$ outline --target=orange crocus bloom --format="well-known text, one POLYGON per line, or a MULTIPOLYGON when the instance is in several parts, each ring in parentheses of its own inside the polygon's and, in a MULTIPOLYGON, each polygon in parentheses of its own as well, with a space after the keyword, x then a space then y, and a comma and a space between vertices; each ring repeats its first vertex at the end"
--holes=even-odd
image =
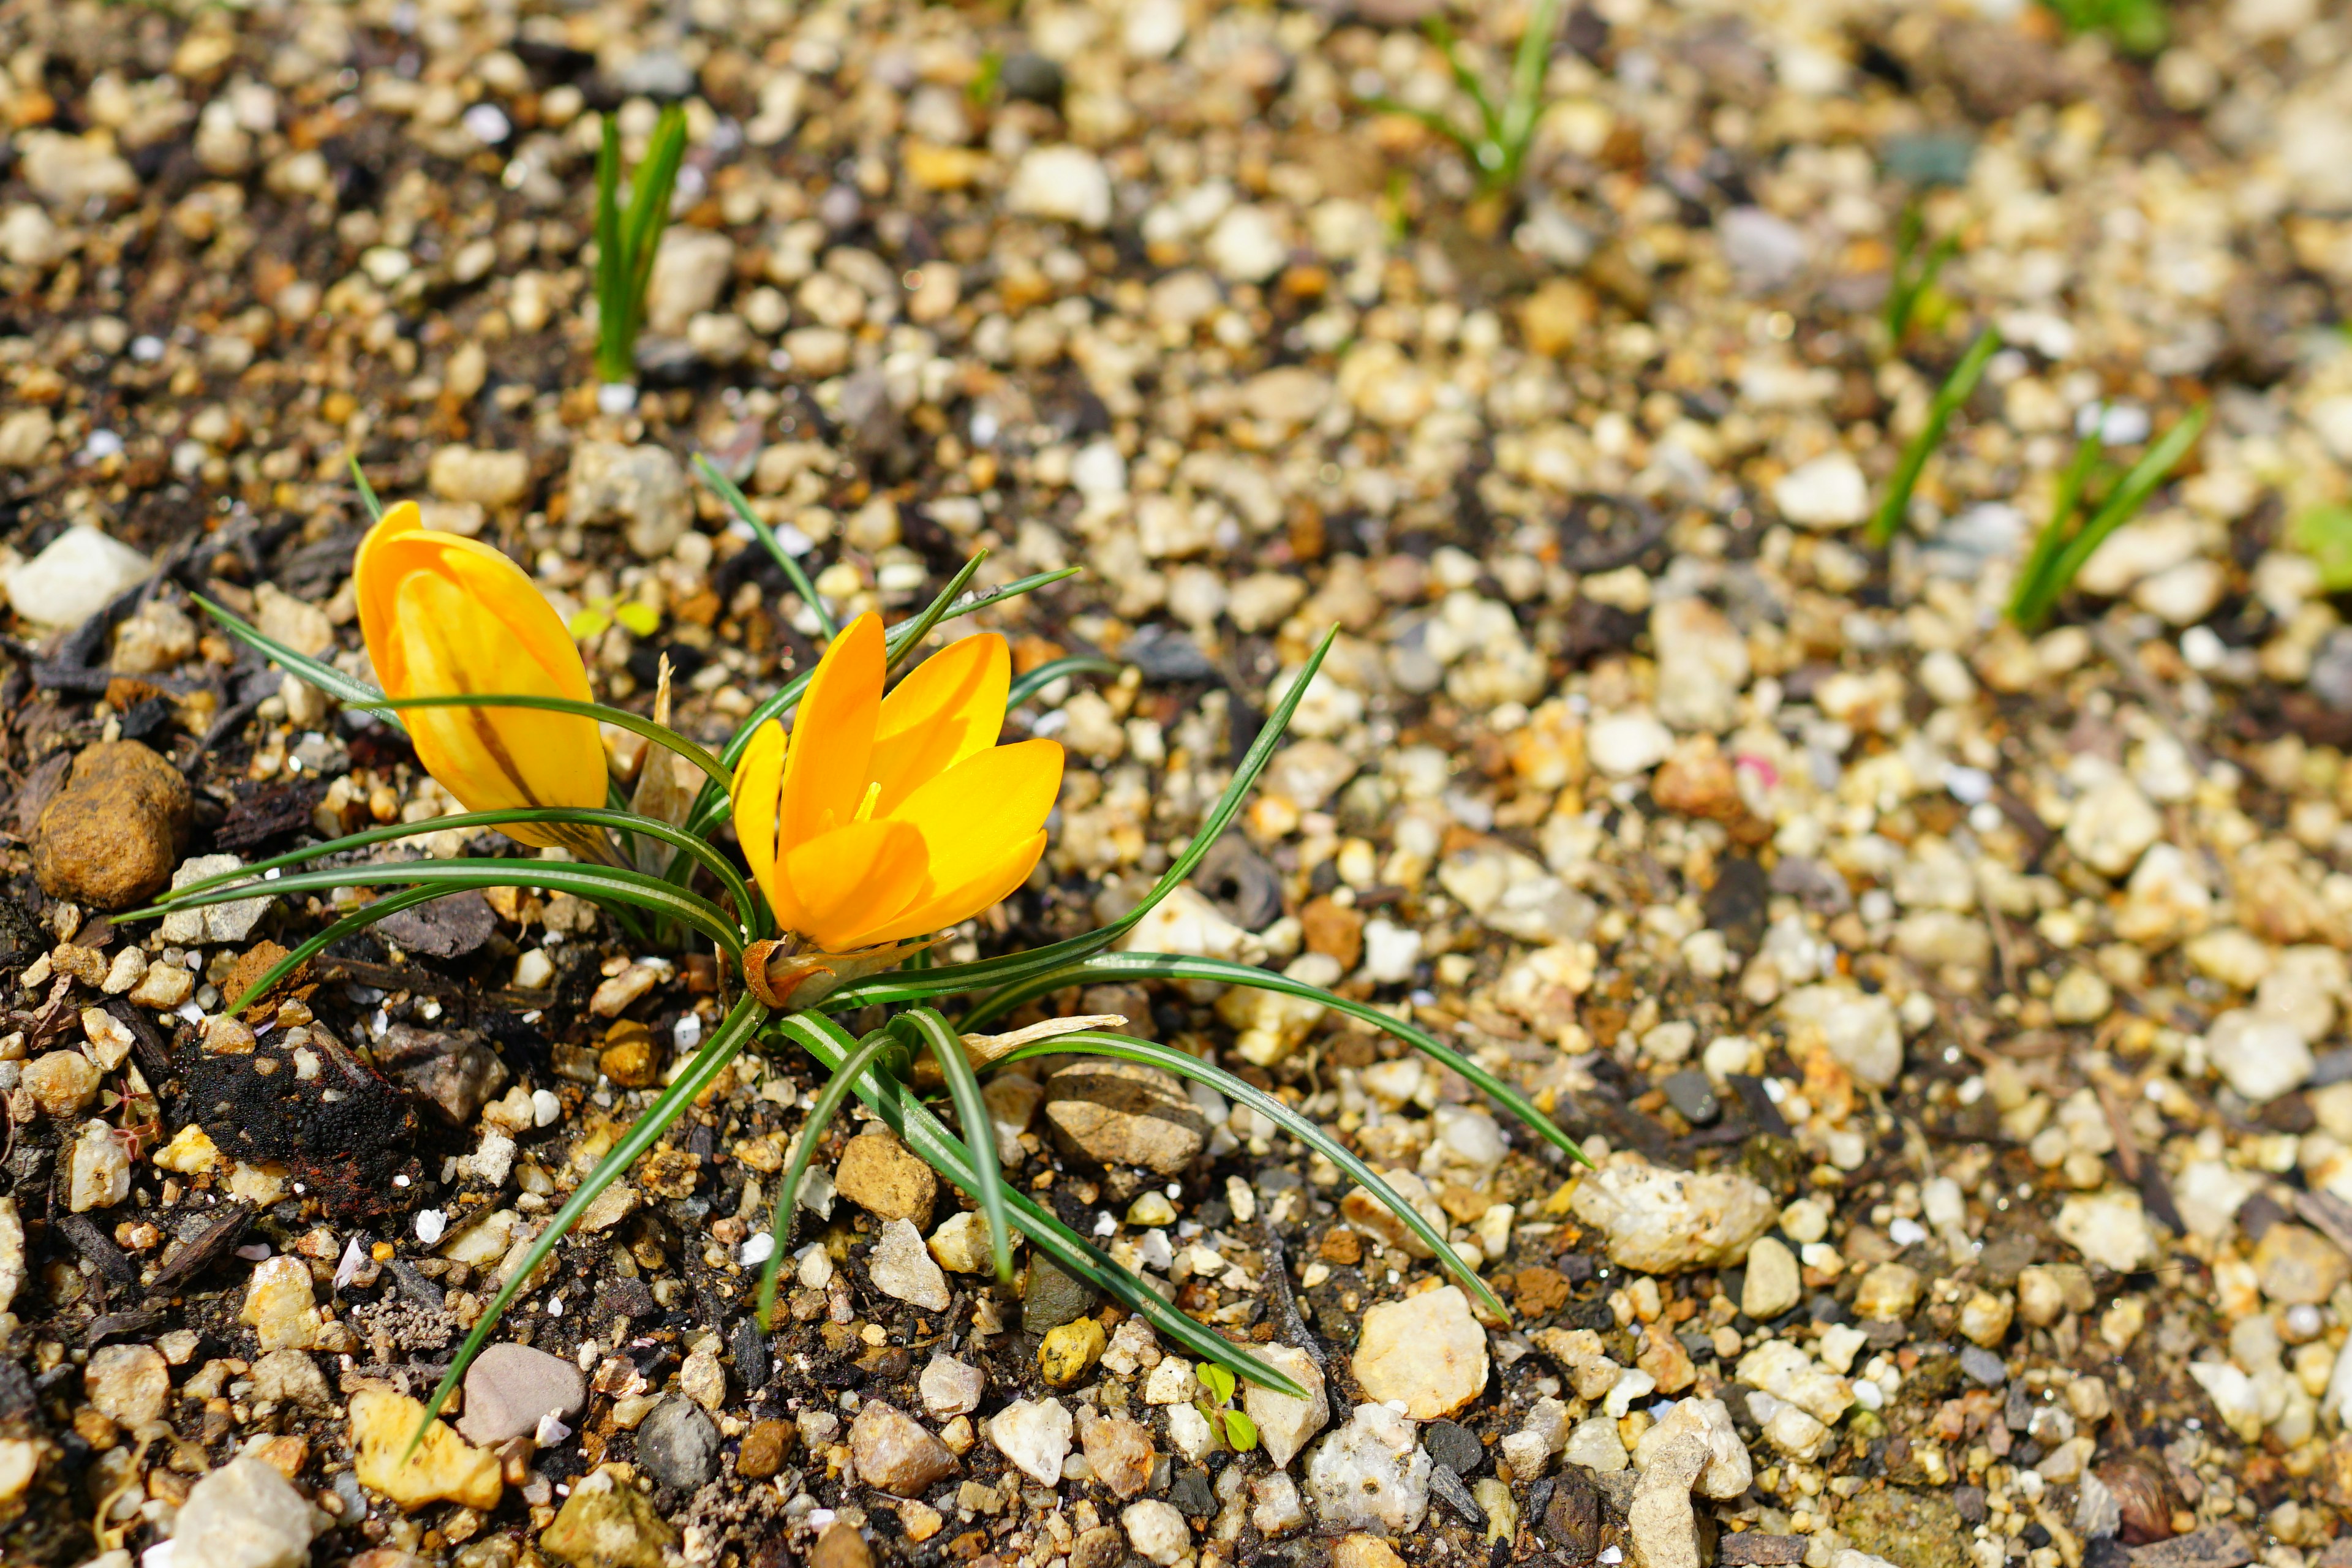
MULTIPOLYGON (((592 697, 581 657, 555 612, 525 573, 498 550, 470 539, 423 527, 418 506, 406 501, 388 510, 362 542, 354 565, 354 594, 364 639, 380 684, 394 698, 484 693, 550 696, 586 701, 592 697)), ((402 715, 419 759, 430 774, 471 811, 546 806, 597 807, 606 804, 606 768, 597 724, 585 715, 512 708, 451 707, 405 710, 402 715)), ((584 828, 517 823, 502 829, 509 837, 539 847, 564 845, 594 852, 593 835, 584 828)))
POLYGON ((733 782, 734 822, 750 867, 781 925, 832 953, 855 951, 952 926, 993 905, 1022 885, 1043 854, 1045 818, 1057 798, 1063 748, 1045 739, 998 746, 1010 682, 1010 652, 1003 637, 984 633, 961 639, 921 664, 885 697, 886 651, 881 620, 868 612, 845 629, 828 647, 800 704, 789 739, 778 721, 761 726, 742 758, 733 782))

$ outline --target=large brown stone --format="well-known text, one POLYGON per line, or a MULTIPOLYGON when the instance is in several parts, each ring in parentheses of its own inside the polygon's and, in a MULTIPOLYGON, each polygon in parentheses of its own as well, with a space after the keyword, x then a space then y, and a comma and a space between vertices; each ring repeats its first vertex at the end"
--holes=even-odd
POLYGON ((187 835, 191 806, 189 787, 176 768, 155 752, 137 742, 111 742, 90 746, 78 756, 67 784, 42 812, 34 835, 34 872, 46 892, 100 909, 119 910, 146 899, 167 884, 187 835))
POLYGON ((1046 1086, 1045 1114, 1057 1138, 1076 1152, 1105 1165, 1140 1165, 1161 1174, 1176 1174, 1187 1168, 1205 1146, 1211 1131, 1206 1120, 1172 1077, 1151 1068, 1123 1062, 1092 1061, 1056 1071, 1046 1086))

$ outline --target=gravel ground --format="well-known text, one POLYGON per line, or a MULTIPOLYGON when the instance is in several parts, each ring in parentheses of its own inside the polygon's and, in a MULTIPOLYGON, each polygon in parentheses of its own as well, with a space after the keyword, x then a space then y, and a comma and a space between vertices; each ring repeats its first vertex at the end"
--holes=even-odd
MULTIPOLYGON (((0 500, 8 614, 0 920, 0 1561, 153 1568, 737 1564, 1622 1563, 1647 1568, 2346 1568, 2352 1505, 2352 631, 2286 525, 2352 489, 2352 16, 2313 0, 2182 5, 2149 62, 2011 5, 1603 3, 1566 17, 1523 188, 1488 197, 1454 148, 1370 99, 1444 107, 1452 88, 1410 0, 1319 5, 500 4, 287 0, 249 9, 0 4, 0 500), (1381 1035, 1309 1004, 1169 984, 1055 997, 1218 1060, 1335 1131, 1417 1202, 1514 1310, 1484 1322, 1402 1228, 1251 1110, 1097 1067, 996 1078, 990 1098, 1013 1179, 1321 1399, 1237 1394, 1261 1440, 1240 1454, 1192 1364, 1047 1265, 995 1287, 962 1203, 882 1131, 835 1129, 772 1335, 749 1316, 768 1202, 816 1081, 804 1060, 744 1058, 552 1258, 416 1460, 397 1462, 421 1396, 548 1215, 718 1016, 730 981, 702 955, 646 952, 575 898, 502 893, 431 905, 337 948, 240 1021, 224 1000, 334 911, 293 897, 116 926, 169 879, 453 807, 394 734, 278 675, 209 626, 197 593, 359 674, 348 467, 523 562, 564 613, 639 604, 660 626, 588 639, 600 696, 646 706, 667 654, 683 728, 715 742, 814 651, 815 616, 682 465, 700 451, 740 478, 839 610, 905 614, 982 545, 982 586, 1072 563, 1083 577, 986 615, 1024 668, 1096 652, 1124 673, 1048 689, 1008 726, 1071 749, 1051 849, 1027 889, 949 942, 960 956, 1079 931, 1134 906, 1328 626, 1340 637, 1236 834, 1132 944, 1263 963, 1407 1016, 1536 1095, 1594 1160, 1585 1173, 1381 1035), (628 413, 605 412, 588 368, 595 113, 616 111, 633 155, 672 100, 692 137, 628 413), (2125 457, 2199 404, 2213 421, 2179 475, 2084 568, 2054 627, 2029 639, 1999 615, 2081 428, 2125 457), (1960 349, 1986 324, 2005 340, 1885 552, 1860 527, 1960 349), (1957 247, 1899 346, 1879 324, 1910 203, 1957 247)), ((1455 14, 1477 68, 1499 78, 1526 8, 1455 14)), ((393 854, 509 853, 445 830, 393 854)))

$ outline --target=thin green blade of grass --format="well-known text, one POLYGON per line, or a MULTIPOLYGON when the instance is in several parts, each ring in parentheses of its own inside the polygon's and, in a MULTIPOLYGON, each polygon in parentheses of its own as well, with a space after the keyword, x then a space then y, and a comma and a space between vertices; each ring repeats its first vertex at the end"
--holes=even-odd
POLYGON ((1884 321, 1890 349, 1899 347, 1906 335, 1920 300, 1937 285, 1942 270, 1958 249, 1957 237, 1948 236, 1938 238, 1915 267, 1898 268, 1895 284, 1891 288, 1884 321))
POLYGON ((1509 1321, 1509 1310, 1453 1250, 1445 1237, 1363 1161, 1307 1118, 1225 1070, 1171 1047, 1103 1031, 1086 1030, 1070 1033, 1015 1049, 991 1065, 992 1068, 1021 1060, 1060 1054, 1089 1055, 1150 1066, 1205 1085, 1268 1118, 1290 1135, 1323 1155, 1372 1195, 1428 1247, 1447 1272, 1497 1316, 1509 1321))
POLYGON ((685 151, 686 127, 683 108, 674 103, 664 107, 634 179, 630 205, 624 220, 624 244, 628 264, 627 279, 634 323, 641 317, 644 299, 662 237, 668 225, 676 184, 685 151))
POLYGON ((459 859, 325 868, 263 881, 248 881, 192 896, 184 895, 173 908, 192 908, 230 902, 257 896, 322 892, 343 887, 365 887, 401 883, 454 889, 507 887, 546 889, 569 892, 601 904, 610 900, 633 905, 685 923, 718 943, 730 958, 740 963, 744 942, 740 931, 713 902, 662 879, 627 868, 538 860, 459 859))
POLYGON ((2012 623, 2021 626, 2036 586, 2045 576, 2074 530, 2080 500, 2099 458, 2102 446, 2102 433, 2095 427, 2078 439, 2076 448, 2065 469, 2062 471, 2050 514, 2018 574, 2008 613, 2012 623))
MULTIPOLYGON (((448 831, 505 826, 511 824, 567 824, 642 834, 674 845, 715 878, 747 914, 761 908, 732 863, 708 842, 675 826, 616 808, 530 807, 459 814, 364 830, 204 878, 158 896, 148 909, 115 917, 119 919, 152 918, 184 905, 193 896, 242 883, 268 872, 402 839, 448 831)), ((529 865, 538 863, 519 861, 500 864, 529 865)))
POLYGON ((1972 395, 1992 354, 2002 345, 1998 330, 1989 326, 1979 332, 1933 399, 1925 424, 1904 452, 1886 495, 1870 526, 1868 539, 1874 547, 1885 548, 1902 525, 1915 487, 1928 459, 1940 445, 1951 416, 1972 395))
MULTIPOLYGON (((1470 100, 1478 113, 1483 134, 1481 139, 1486 145, 1499 145, 1501 128, 1500 117, 1486 84, 1465 58, 1459 37, 1441 14, 1433 13, 1423 19, 1423 29, 1444 58, 1457 88, 1470 100)), ((1487 165, 1485 156, 1476 159, 1483 170, 1487 165)))
POLYGON ((1575 1162, 1590 1164, 1579 1145, 1520 1092, 1490 1071, 1425 1032, 1367 1003, 1345 997, 1280 973, 1220 959, 1161 953, 1097 953, 1079 963, 994 993, 958 1024, 968 1032, 1024 1002, 1072 985, 1099 981, 1173 980, 1210 981, 1309 1000, 1370 1025, 1458 1074, 1575 1162))
POLYGON ((380 521, 383 514, 383 509, 376 493, 365 476, 357 456, 353 455, 349 460, 350 472, 356 490, 372 522, 380 521))
MULTIPOLYGON (((1016 1188, 1007 1192, 1010 1222, 1058 1266, 1143 1317, 1153 1328, 1201 1359, 1220 1364, 1257 1384, 1295 1398, 1307 1398, 1306 1391, 1281 1372, 1233 1345, 1182 1313, 1016 1188)), ((858 1096, 917 1155, 968 1192, 978 1180, 964 1163, 962 1145, 905 1084, 870 1068, 858 1077, 858 1096)), ((778 1027, 830 1070, 837 1070, 855 1043, 831 1018, 803 1011, 788 1016, 778 1027)))
POLYGON ((597 174, 597 200, 595 220, 598 258, 595 283, 599 310, 596 368, 601 378, 608 383, 626 381, 634 370, 632 353, 634 333, 628 330, 623 285, 626 273, 618 195, 620 154, 619 130, 616 118, 607 113, 603 120, 597 174))
POLYGON ((763 1332, 772 1329, 782 1265, 796 1217, 798 1194, 815 1149, 841 1104, 847 1099, 858 1076, 886 1054, 899 1047, 887 1032, 878 1029, 858 1042, 842 1067, 829 1075, 801 1127, 793 1157, 786 1170, 772 1209, 771 1253, 763 1262, 756 1297, 755 1316, 763 1332))
POLYGON ((1070 656, 1048 661, 1014 680, 1009 689, 1006 705, 1008 712, 1024 703, 1055 681, 1063 678, 1087 674, 1117 674, 1121 667, 1117 661, 1085 656, 1070 656))
POLYGON ((539 1268, 576 1225, 585 1210, 667 1130, 768 1019, 768 1010, 748 995, 736 1005, 674 1080, 581 1183, 502 1285, 466 1338, 428 1401, 421 1421, 402 1454, 405 1464, 511 1302, 525 1289, 539 1268))
POLYGON ((731 771, 717 755, 668 727, 643 716, 604 704, 550 696, 512 693, 459 693, 402 698, 378 697, 374 701, 397 710, 457 708, 494 710, 515 709, 560 712, 589 718, 643 736, 690 762, 722 791, 731 785, 731 771))
POLYGON ((2200 404, 2181 417, 2134 463, 2094 516, 2071 536, 2032 584, 2020 626, 2027 630, 2039 626, 2054 607, 2057 599, 2106 538, 2134 516, 2168 478, 2200 436, 2210 416, 2210 405, 2200 404))
POLYGON ((405 730, 382 691, 365 686, 326 663, 298 652, 270 637, 222 605, 200 594, 191 593, 190 597, 230 636, 349 707, 365 710, 404 734, 405 730))
POLYGON ((1505 150, 1507 167, 1504 177, 1515 183, 1539 116, 1543 81, 1557 28, 1560 0, 1536 0, 1514 58, 1510 93, 1503 117, 1501 140, 1505 150))
POLYGON ((1337 634, 1336 626, 1327 632, 1264 726, 1229 783, 1185 848, 1134 909, 1097 931, 1021 953, 936 969, 915 976, 902 972, 845 985, 824 1002, 828 1012, 867 1004, 929 1000, 1015 983, 1052 971, 1101 951, 1136 925, 1190 876, 1238 812, 1245 795, 1274 754, 1297 707, 1319 670, 1337 634))
POLYGON ((949 607, 964 589, 991 552, 984 548, 975 552, 917 616, 900 627, 903 635, 894 641, 886 637, 886 676, 898 668, 944 619, 949 607))
POLYGON ((988 1226, 996 1276, 1001 1282, 1010 1283, 1012 1277, 1011 1238, 1001 1161, 993 1121, 985 1103, 979 1080, 959 1035, 935 1009, 918 1006, 892 1020, 891 1028, 910 1044, 928 1048, 939 1064, 955 1109, 978 1184, 972 1194, 988 1226))
POLYGON ((435 888, 415 889, 386 895, 345 916, 304 941, 270 967, 222 1010, 236 1016, 326 948, 391 916, 459 890, 435 888))
POLYGON ((823 638, 830 642, 840 631, 823 599, 797 559, 783 545, 771 526, 758 515, 739 487, 713 463, 707 454, 697 453, 694 461, 697 473, 716 491, 736 518, 751 530, 754 536, 784 574, 787 580, 816 618, 823 638))

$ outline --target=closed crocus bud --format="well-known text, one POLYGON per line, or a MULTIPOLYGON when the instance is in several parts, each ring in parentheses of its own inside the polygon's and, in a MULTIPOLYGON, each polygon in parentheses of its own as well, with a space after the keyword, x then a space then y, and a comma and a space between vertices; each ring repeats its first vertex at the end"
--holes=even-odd
POLYGON ((950 927, 991 907, 1022 885, 1043 854, 1045 819, 1056 798, 1064 763, 1060 744, 1041 739, 998 746, 1010 681, 1010 656, 1003 637, 988 633, 961 639, 921 664, 885 697, 886 644, 879 618, 867 613, 844 630, 827 649, 801 703, 790 738, 775 721, 763 725, 745 752, 734 780, 734 820, 747 859, 781 926, 830 952, 846 952, 950 927))
MULTIPOLYGON (((583 661, 559 617, 528 576, 500 552, 475 541, 423 527, 417 506, 410 501, 389 510, 361 544, 354 568, 355 596, 365 643, 383 691, 394 699, 478 693, 591 699, 583 661)), ((469 810, 485 811, 535 806, 597 807, 606 804, 605 763, 596 722, 584 715, 518 708, 441 707, 402 710, 416 753, 430 774, 469 810)), ((513 823, 501 830, 527 845, 580 847, 593 837, 585 828, 513 823)))

